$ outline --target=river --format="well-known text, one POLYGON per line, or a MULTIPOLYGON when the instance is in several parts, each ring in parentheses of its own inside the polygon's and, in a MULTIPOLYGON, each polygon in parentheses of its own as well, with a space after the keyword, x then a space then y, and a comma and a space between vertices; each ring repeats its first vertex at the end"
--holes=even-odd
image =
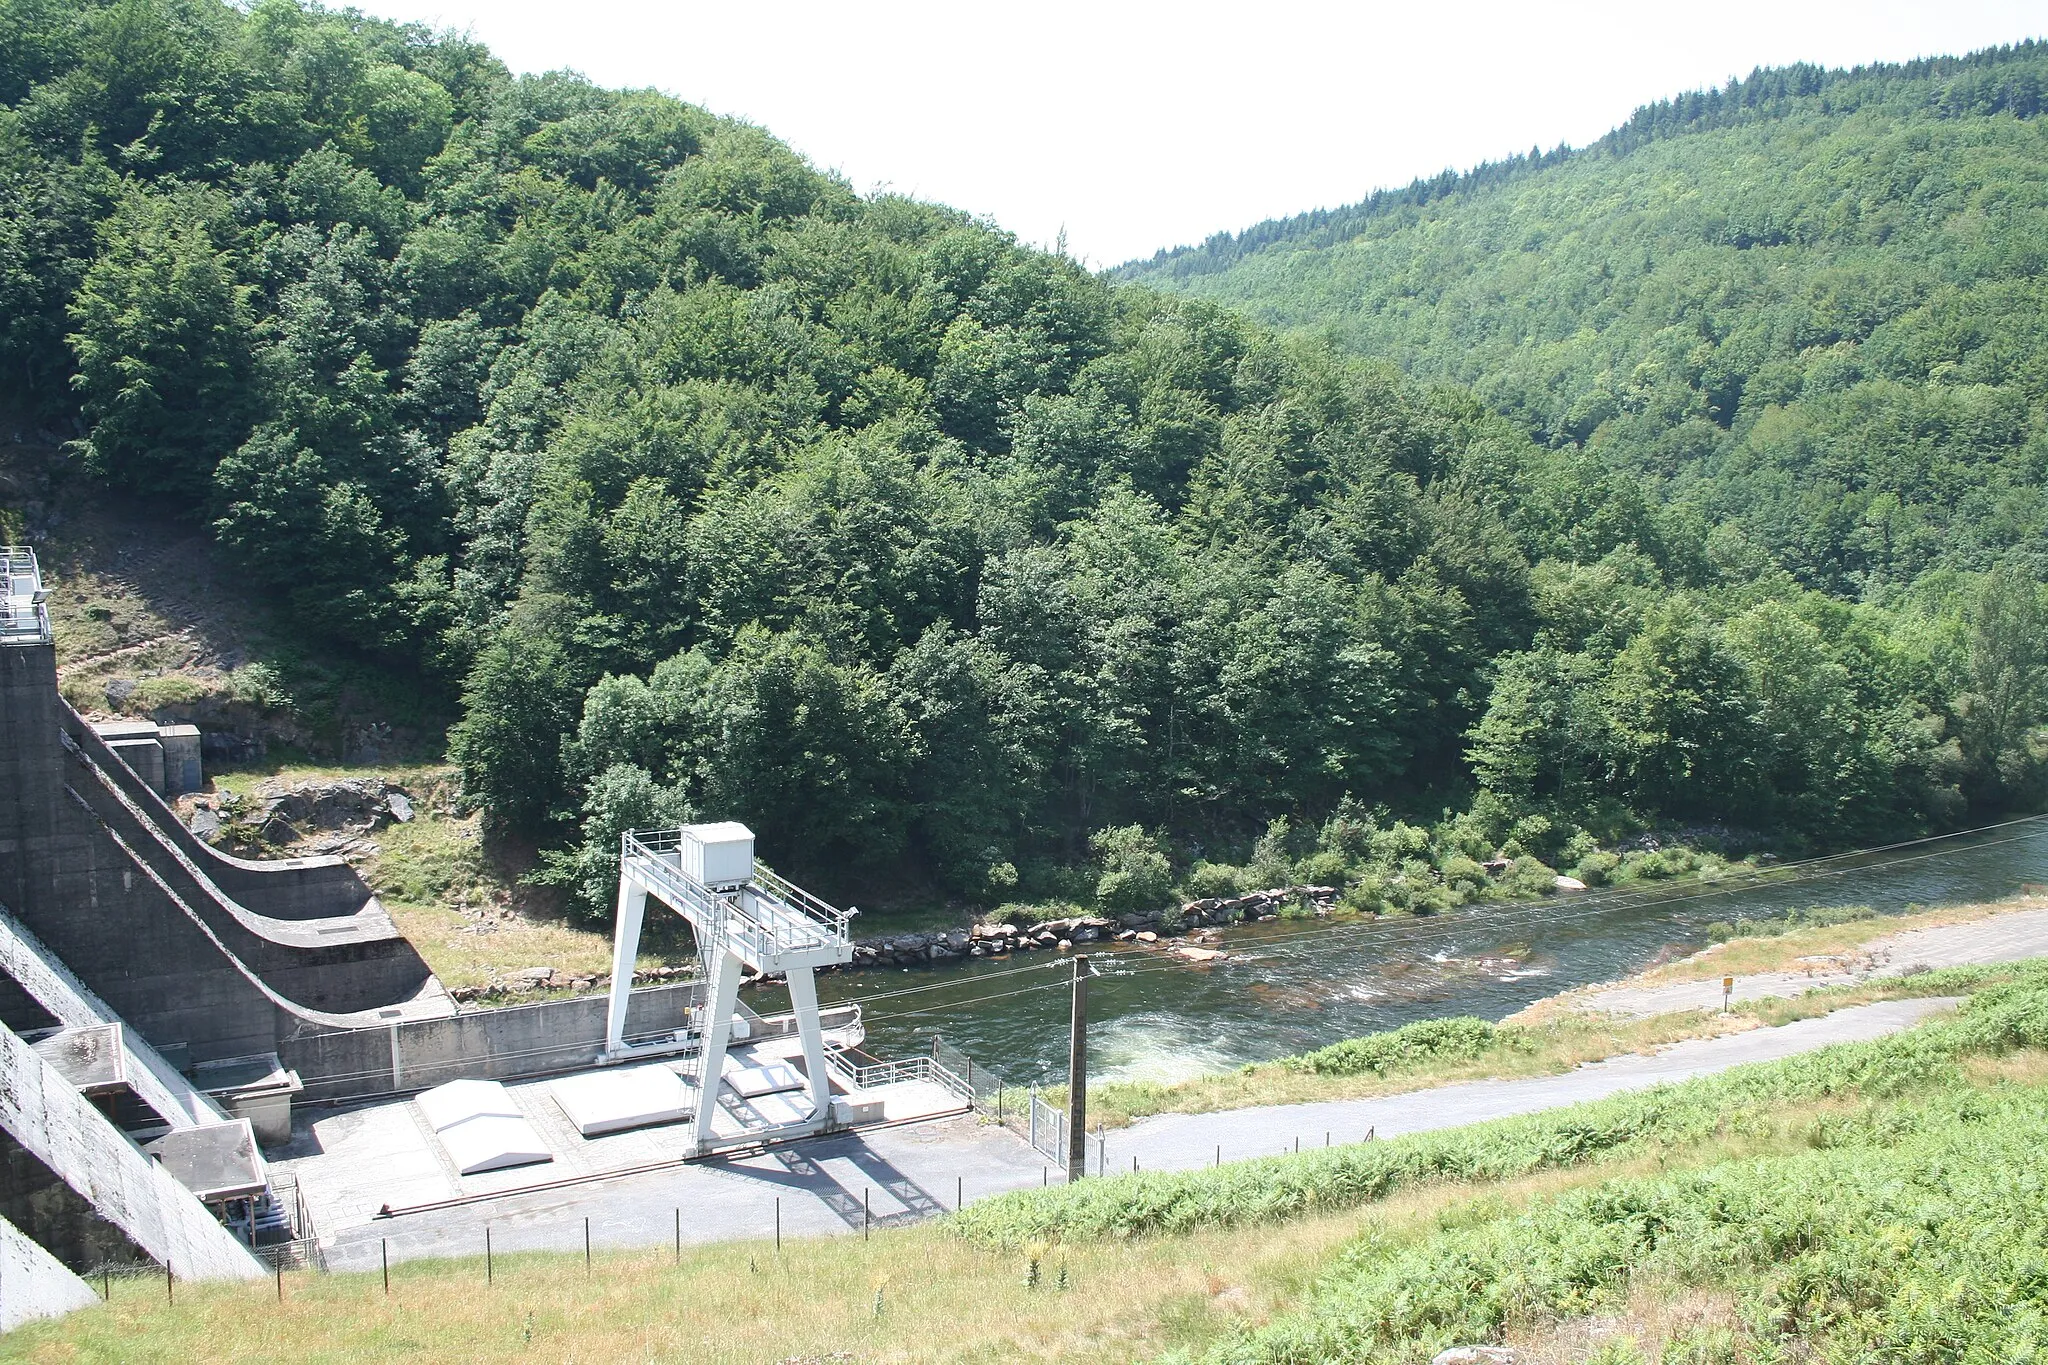
MULTIPOLYGON (((1467 1013, 1497 1020, 1559 990, 1616 978, 1705 945, 1712 922, 1783 914, 1793 908, 1861 904, 1887 915, 1923 906, 1997 899, 2048 879, 2048 816, 1984 831, 1787 868, 1733 885, 1665 884, 1466 909, 1429 919, 1281 920, 1225 930, 1222 961, 1197 966, 1162 950, 1113 945, 1092 954, 1090 1072, 1092 1080, 1172 1080, 1297 1052, 1428 1017, 1467 1013)), ((1064 1079, 1068 1041, 1068 962, 1045 952, 926 968, 834 973, 819 980, 822 999, 865 1003, 870 1054, 891 1058, 927 1050, 935 1034, 1016 1084, 1064 1079)), ((756 1009, 776 1007, 773 997, 754 1001, 756 1009)))

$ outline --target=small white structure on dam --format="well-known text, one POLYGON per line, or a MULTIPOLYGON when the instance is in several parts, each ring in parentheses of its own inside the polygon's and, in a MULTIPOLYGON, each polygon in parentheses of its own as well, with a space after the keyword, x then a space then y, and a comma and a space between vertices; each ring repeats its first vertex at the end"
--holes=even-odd
MULTIPOLYGON (((850 911, 838 910, 756 864, 753 832, 741 823, 725 822, 626 833, 623 837, 605 1061, 626 1062, 674 1051, 685 1037, 631 1046, 625 1040, 629 991, 649 896, 684 917, 695 935, 708 992, 695 1022, 699 1045, 684 1077, 692 1089, 695 1149, 701 1154, 716 1145, 801 1136, 865 1117, 843 1098, 837 1115, 814 974, 817 968, 851 961, 850 911), (738 987, 746 971, 787 979, 799 1049, 793 1057, 733 1056, 733 1045, 754 1043, 754 1017, 738 1009, 738 987), (742 1102, 731 1111, 742 1120, 739 1134, 717 1132, 723 1090, 742 1102)), ((593 1113, 578 1119, 603 1123, 603 1116, 593 1113)))

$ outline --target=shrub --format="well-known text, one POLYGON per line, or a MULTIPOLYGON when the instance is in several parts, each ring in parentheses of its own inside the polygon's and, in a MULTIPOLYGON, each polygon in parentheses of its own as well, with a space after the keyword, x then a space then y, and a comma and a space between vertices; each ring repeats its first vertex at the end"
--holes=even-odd
POLYGON ((1486 870, 1480 863, 1461 855, 1453 855, 1443 864, 1442 873, 1445 885, 1466 900, 1476 899, 1490 887, 1490 879, 1486 870))
POLYGON ((1779 936, 1804 928, 1829 926, 1875 918, 1877 913, 1867 904, 1789 910, 1784 917, 1755 919, 1740 915, 1732 922, 1716 922, 1707 927, 1708 937, 1715 942, 1723 942, 1738 938, 1758 938, 1779 936))
POLYGON ((1353 865, 1344 855, 1333 850, 1321 850, 1309 855, 1297 867, 1296 872, 1300 882, 1316 885, 1342 886, 1351 878, 1353 865))
POLYGON ((1233 897, 1250 888, 1244 870, 1232 865, 1201 861, 1196 863, 1186 878, 1185 889, 1191 899, 1225 898, 1233 897))
POLYGON ((1137 824, 1100 830, 1089 840, 1099 857, 1102 870, 1094 894, 1103 913, 1113 915, 1154 912, 1172 898, 1171 865, 1155 839, 1137 824))
POLYGON ((1581 857, 1574 867, 1573 875, 1590 887, 1606 885, 1622 860, 1617 854, 1596 849, 1581 857))
POLYGON ((993 921, 1025 927, 1050 920, 1079 917, 1086 913, 1082 907, 1069 902, 1054 901, 1042 903, 1008 903, 998 907, 989 917, 993 921))
POLYGON ((1293 859, 1289 851, 1292 832, 1289 820, 1283 816, 1271 821, 1266 831, 1255 844, 1253 858, 1246 870, 1255 888, 1268 888, 1289 885, 1294 879, 1293 859))
POLYGON ((1501 1030, 1476 1017, 1453 1017, 1420 1021, 1391 1031, 1349 1039, 1310 1053, 1281 1059, 1272 1064, 1284 1071, 1325 1076, 1385 1076, 1397 1071, 1412 1070, 1427 1062, 1474 1059, 1492 1048, 1501 1030))
POLYGON ((1517 898, 1526 898, 1555 894, 1557 872, 1533 856, 1524 855, 1515 859, 1500 881, 1500 894, 1517 898))

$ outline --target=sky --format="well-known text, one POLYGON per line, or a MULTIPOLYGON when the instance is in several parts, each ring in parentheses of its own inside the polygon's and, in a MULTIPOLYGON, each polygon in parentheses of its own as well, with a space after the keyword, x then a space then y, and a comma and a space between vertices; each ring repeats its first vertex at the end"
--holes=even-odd
POLYGON ((1681 5, 1647 0, 1367 3, 1035 0, 1027 5, 970 0, 777 0, 776 4, 655 0, 355 0, 365 12, 472 32, 517 72, 571 68, 608 87, 652 87, 764 127, 863 193, 885 188, 984 215, 1033 245, 1056 244, 1097 268, 1277 216, 1353 202, 1377 189, 1539 146, 1583 145, 1624 120, 1635 106, 1762 67, 1805 61, 1834 66, 1901 60, 2048 36, 2048 1, 1726 0, 1681 5))

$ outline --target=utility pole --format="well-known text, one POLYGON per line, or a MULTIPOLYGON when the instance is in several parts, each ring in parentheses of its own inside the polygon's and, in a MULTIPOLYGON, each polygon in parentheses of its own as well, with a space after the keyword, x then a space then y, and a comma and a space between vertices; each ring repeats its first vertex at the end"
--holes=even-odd
POLYGON ((1067 1177, 1070 1184, 1084 1177, 1087 1159, 1086 1104, 1086 1057, 1088 960, 1084 954, 1073 958, 1070 1053, 1068 1081, 1068 1144, 1067 1177))

